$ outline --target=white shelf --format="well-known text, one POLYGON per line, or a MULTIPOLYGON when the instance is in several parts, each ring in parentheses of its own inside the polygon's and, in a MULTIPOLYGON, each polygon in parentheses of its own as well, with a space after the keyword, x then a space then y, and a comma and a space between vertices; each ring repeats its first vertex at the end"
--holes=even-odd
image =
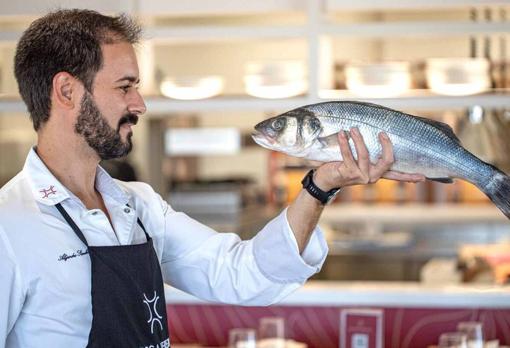
POLYGON ((494 22, 483 23, 465 22, 426 21, 422 22, 416 21, 411 22, 391 22, 369 23, 343 24, 336 24, 332 23, 322 25, 321 33, 333 36, 364 37, 396 37, 419 36, 428 36, 447 35, 451 36, 458 35, 464 36, 472 34, 497 33, 506 33, 510 32, 510 22, 506 23, 494 22))
POLYGON ((433 110, 466 108, 474 105, 478 105, 488 108, 495 108, 510 107, 510 96, 506 94, 490 94, 456 97, 433 95, 412 96, 389 98, 364 98, 356 97, 349 94, 335 91, 328 93, 321 93, 322 98, 317 99, 303 96, 303 97, 284 99, 261 99, 250 97, 221 97, 210 99, 194 101, 179 101, 161 97, 155 98, 147 98, 146 102, 148 109, 148 113, 154 115, 167 113, 213 111, 241 110, 260 111, 283 111, 310 104, 333 100, 344 100, 363 101, 382 105, 399 110, 409 109, 414 110, 433 110))
POLYGON ((0 114, 7 113, 26 113, 27 111, 25 104, 20 99, 10 98, 0 98, 0 114))
MULTIPOLYGON (((306 97, 302 97, 282 99, 262 99, 251 97, 220 97, 202 100, 186 101, 171 99, 163 97, 146 97, 145 102, 148 110, 147 115, 158 116, 163 114, 212 111, 244 110, 257 111, 286 110, 315 102, 306 97)), ((5 113, 20 113, 27 112, 25 105, 20 99, 4 99, 0 98, 0 114, 5 113)))
POLYGON ((22 34, 21 32, 15 31, 0 31, 0 44, 10 44, 15 45, 16 43, 20 38, 22 34))
POLYGON ((82 8, 84 7, 95 10, 99 12, 106 13, 131 12, 135 8, 135 1, 129 0, 103 1, 105 0, 88 0, 85 5, 82 0, 25 0, 21 1, 0 1, 0 17, 27 16, 41 16, 57 8, 82 8))
POLYGON ((166 1, 158 0, 139 0, 137 6, 139 13, 145 16, 169 16, 173 17, 184 16, 215 16, 253 14, 258 14, 279 12, 300 11, 306 8, 306 0, 264 0, 250 1, 228 0, 217 0, 213 1, 207 0, 166 1))
POLYGON ((244 96, 238 97, 219 97, 210 99, 191 101, 183 101, 170 99, 162 97, 147 98, 146 102, 148 113, 155 115, 160 114, 186 112, 215 111, 240 110, 258 111, 289 110, 307 104, 314 103, 310 98, 304 97, 281 99, 262 99, 244 96))
MULTIPOLYGON (((503 23, 441 22, 432 22, 393 22, 345 24, 321 23, 317 24, 317 34, 342 37, 347 35, 349 38, 378 37, 434 36, 446 34, 452 36, 457 35, 464 36, 474 34, 505 33, 510 32, 510 23, 503 23)), ((306 38, 309 30, 306 25, 279 26, 202 26, 180 27, 166 27, 148 28, 145 35, 147 39, 162 43, 199 42, 250 39, 263 39, 306 38)), ((13 38, 15 33, 10 33, 6 40, 13 38)))
MULTIPOLYGON (((335 100, 344 100, 363 101, 382 105, 399 110, 439 110, 465 108, 476 105, 488 108, 510 108, 510 95, 501 93, 487 94, 469 96, 453 97, 428 94, 424 93, 394 98, 365 98, 357 97, 343 91, 321 91, 320 98, 313 98, 305 96, 283 99, 263 99, 246 96, 232 97, 218 97, 209 99, 189 101, 184 101, 160 97, 146 97, 145 100, 149 115, 156 117, 166 114, 178 113, 243 110, 252 111, 283 111, 310 104, 335 100)), ((18 99, 0 99, 0 113, 22 113, 27 111, 23 102, 18 99)))
POLYGON ((413 224, 411 225, 421 224, 425 225, 459 223, 465 224, 478 223, 502 223, 510 225, 510 221, 493 205, 489 203, 487 204, 442 204, 426 205, 422 204, 390 205, 379 204, 375 205, 349 204, 340 204, 328 206, 324 211, 321 217, 320 224, 337 224, 358 223, 368 222, 376 224, 396 224, 402 225, 413 224))
POLYGON ((284 38, 305 38, 306 34, 306 27, 297 25, 295 26, 203 26, 181 27, 168 27, 148 28, 144 33, 145 38, 157 42, 173 43, 176 42, 198 42, 224 40, 251 39, 284 38))
POLYGON ((508 6, 509 4, 508 0, 429 0, 425 1, 421 0, 358 0, 354 1, 350 0, 325 0, 325 6, 328 11, 367 11, 400 10, 412 10, 435 9, 454 9, 470 7, 503 6, 508 6))

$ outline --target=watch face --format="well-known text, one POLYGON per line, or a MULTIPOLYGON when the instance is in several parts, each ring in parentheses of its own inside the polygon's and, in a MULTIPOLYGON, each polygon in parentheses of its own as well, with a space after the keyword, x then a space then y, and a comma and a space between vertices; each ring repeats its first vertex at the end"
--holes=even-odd
POLYGON ((327 203, 331 202, 337 195, 340 191, 341 190, 340 188, 336 190, 329 195, 327 199, 327 203))

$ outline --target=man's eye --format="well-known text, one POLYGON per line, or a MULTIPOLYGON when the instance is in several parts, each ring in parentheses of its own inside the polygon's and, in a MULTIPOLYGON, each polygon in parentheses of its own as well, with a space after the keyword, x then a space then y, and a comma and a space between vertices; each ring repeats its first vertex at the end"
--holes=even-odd
POLYGON ((124 93, 127 93, 129 89, 131 86, 123 86, 119 87, 124 93))

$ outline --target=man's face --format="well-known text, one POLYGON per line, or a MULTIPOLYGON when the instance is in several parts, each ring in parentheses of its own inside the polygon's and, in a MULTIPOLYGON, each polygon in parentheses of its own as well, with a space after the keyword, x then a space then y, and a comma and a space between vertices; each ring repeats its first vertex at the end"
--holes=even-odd
POLYGON ((96 74, 93 85, 93 93, 84 92, 75 128, 76 133, 82 135, 90 147, 95 150, 99 157, 103 160, 122 157, 128 154, 132 148, 131 138, 132 134, 131 126, 136 124, 139 116, 145 112, 145 105, 137 89, 137 85, 139 82, 138 67, 135 54, 131 43, 121 43, 102 45, 103 61, 103 68, 96 74))

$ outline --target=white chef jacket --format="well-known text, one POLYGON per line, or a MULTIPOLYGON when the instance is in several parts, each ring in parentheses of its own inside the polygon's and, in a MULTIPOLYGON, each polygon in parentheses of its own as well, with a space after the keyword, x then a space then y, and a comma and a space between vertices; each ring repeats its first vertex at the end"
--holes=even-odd
POLYGON ((251 240, 243 241, 234 233, 219 233, 181 213, 173 210, 149 185, 138 182, 122 182, 111 178, 101 167, 97 168, 95 186, 102 196, 112 221, 113 229, 106 215, 99 209, 89 210, 55 178, 32 148, 21 172, 0 190, 0 347, 86 347, 92 319, 90 259, 86 248, 56 209, 55 204, 60 203, 80 228, 90 246, 124 245, 144 243, 147 239, 136 221, 138 216, 153 239, 155 251, 160 260, 164 282, 207 301, 252 305, 266 305, 279 301, 296 289, 321 268, 327 254, 327 245, 319 228, 315 229, 307 246, 301 256, 286 217, 286 210, 270 222, 251 240))

